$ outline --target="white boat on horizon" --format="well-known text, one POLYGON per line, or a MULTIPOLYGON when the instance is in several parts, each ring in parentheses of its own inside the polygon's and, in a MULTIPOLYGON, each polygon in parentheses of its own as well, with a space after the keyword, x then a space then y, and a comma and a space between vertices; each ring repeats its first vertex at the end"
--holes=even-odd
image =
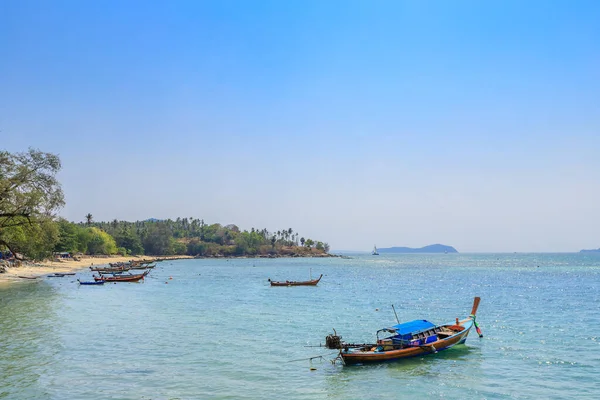
POLYGON ((375 245, 374 248, 372 252, 372 255, 379 255, 379 254, 375 245))

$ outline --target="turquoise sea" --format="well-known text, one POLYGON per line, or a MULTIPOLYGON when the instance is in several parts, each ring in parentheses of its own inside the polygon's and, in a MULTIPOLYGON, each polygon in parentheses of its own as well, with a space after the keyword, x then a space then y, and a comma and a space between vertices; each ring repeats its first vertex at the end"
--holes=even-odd
POLYGON ((83 272, 76 277, 52 278, 0 287, 0 399, 388 399, 406 398, 531 399, 600 398, 600 256, 577 254, 443 254, 439 255, 353 255, 351 259, 203 259, 160 262, 144 283, 123 283, 94 287, 77 286, 74 278, 90 279, 91 273, 83 272), (394 363, 347 367, 330 363, 336 352, 317 347, 334 328, 345 340, 356 342, 373 341, 377 329, 395 324, 393 303, 401 321, 424 318, 438 324, 469 315, 474 295, 482 298, 477 317, 485 338, 479 339, 473 330, 465 344, 434 355, 394 363), (310 275, 325 274, 318 287, 270 287, 267 280, 306 280, 310 275), (322 354, 323 359, 306 360, 322 354))

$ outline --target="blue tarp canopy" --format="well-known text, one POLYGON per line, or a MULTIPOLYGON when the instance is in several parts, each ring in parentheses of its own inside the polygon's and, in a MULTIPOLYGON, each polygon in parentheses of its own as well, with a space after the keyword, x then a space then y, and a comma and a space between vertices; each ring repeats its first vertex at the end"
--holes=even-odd
POLYGON ((424 331, 435 327, 436 325, 426 320, 414 320, 407 322, 403 323, 387 328, 388 331, 393 332, 402 337, 407 336, 412 333, 416 333, 424 331))

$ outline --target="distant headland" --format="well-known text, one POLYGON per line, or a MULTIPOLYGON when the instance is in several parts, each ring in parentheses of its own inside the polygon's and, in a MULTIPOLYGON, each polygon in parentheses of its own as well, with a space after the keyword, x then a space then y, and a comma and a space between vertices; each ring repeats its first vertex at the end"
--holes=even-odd
POLYGON ((600 248, 598 249, 590 249, 588 250, 584 249, 579 252, 582 253, 600 253, 600 248))
POLYGON ((459 253, 454 247, 440 244, 434 244, 418 248, 400 247, 380 248, 377 250, 381 253, 459 253))

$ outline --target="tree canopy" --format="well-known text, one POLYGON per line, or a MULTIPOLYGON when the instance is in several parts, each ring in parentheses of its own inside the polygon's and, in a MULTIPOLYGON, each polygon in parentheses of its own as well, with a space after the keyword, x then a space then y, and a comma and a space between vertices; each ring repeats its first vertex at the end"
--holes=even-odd
POLYGON ((0 245, 7 247, 16 257, 21 254, 34 258, 39 258, 50 252, 54 245, 52 237, 56 237, 56 226, 52 226, 52 221, 57 210, 64 206, 64 198, 60 183, 56 180, 56 174, 61 168, 59 156, 30 148, 27 152, 17 153, 10 153, 6 151, 0 151, 0 245))

